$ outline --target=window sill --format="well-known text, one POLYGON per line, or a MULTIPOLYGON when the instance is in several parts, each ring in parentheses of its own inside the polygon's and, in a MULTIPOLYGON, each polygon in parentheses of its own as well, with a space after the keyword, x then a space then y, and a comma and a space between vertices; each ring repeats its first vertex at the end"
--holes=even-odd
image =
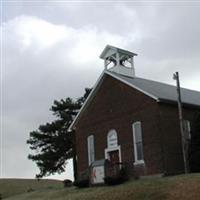
POLYGON ((135 162, 134 161, 134 165, 144 165, 145 164, 144 160, 139 160, 135 162))

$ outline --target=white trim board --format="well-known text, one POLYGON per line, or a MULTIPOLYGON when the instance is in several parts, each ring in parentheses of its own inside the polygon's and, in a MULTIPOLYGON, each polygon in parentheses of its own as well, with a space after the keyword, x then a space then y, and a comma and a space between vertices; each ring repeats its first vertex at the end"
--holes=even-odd
POLYGON ((118 150, 119 152, 119 162, 121 163, 122 162, 121 151, 121 147, 119 144, 118 146, 111 148, 106 148, 104 151, 105 155, 105 159, 106 159, 110 160, 109 159, 108 153, 114 151, 118 150))
POLYGON ((104 70, 96 82, 92 90, 86 100, 83 104, 76 116, 71 124, 68 129, 68 131, 74 130, 73 129, 76 122, 80 116, 82 112, 82 110, 83 112, 86 106, 92 98, 94 95, 96 91, 97 87, 101 82, 102 80, 103 82, 103 77, 105 73, 104 74, 104 70))

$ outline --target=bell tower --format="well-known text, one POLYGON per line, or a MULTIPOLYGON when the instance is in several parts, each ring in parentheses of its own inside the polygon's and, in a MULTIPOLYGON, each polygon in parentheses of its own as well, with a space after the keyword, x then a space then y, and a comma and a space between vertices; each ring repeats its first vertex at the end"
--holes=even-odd
POLYGON ((107 45, 104 49, 100 56, 100 58, 104 60, 104 66, 106 70, 117 73, 123 75, 131 77, 135 77, 134 60, 134 56, 137 56, 137 54, 131 52, 123 49, 118 48, 113 46, 107 45))

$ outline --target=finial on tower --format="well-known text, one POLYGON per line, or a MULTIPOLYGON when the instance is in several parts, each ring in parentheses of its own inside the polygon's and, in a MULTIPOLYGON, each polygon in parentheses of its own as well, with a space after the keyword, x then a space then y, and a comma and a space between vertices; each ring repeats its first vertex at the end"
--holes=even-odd
POLYGON ((104 60, 104 65, 105 69, 111 71, 127 76, 134 77, 135 75, 134 62, 133 57, 138 55, 136 54, 126 50, 115 47, 108 45, 104 48, 104 49, 100 56, 100 58, 104 60), (113 65, 109 68, 107 67, 111 65, 109 64, 112 64, 113 65))

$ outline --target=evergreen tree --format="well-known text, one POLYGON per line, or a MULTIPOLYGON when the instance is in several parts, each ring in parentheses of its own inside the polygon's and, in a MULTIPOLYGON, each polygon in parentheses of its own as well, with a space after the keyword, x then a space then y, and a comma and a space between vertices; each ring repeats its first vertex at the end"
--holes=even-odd
POLYGON ((200 112, 198 112, 195 116, 193 122, 192 122, 191 139, 189 155, 189 159, 190 167, 191 172, 200 172, 200 112))
POLYGON ((63 173, 68 159, 75 157, 74 133, 67 131, 78 111, 86 99, 92 89, 86 88, 85 93, 82 97, 75 101, 70 98, 66 98, 65 100, 61 99, 60 101, 55 100, 50 110, 52 111, 56 118, 56 120, 50 123, 48 123, 39 126, 38 130, 30 132, 30 137, 26 143, 30 145, 30 149, 33 150, 36 154, 29 154, 28 157, 30 160, 34 161, 39 168, 40 173, 35 176, 39 178, 50 175, 56 173, 63 173))

